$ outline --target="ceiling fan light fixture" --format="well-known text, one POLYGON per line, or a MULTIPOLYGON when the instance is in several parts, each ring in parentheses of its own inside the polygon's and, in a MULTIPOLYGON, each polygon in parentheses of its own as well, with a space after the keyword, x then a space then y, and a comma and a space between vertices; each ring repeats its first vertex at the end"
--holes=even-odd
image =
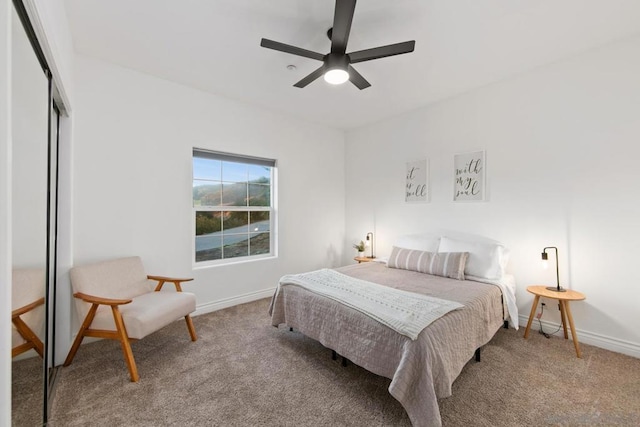
POLYGON ((334 68, 325 72, 324 76, 324 80, 329 83, 335 85, 343 84, 349 80, 349 74, 346 70, 338 68, 334 68))
POLYGON ((293 85, 293 86, 302 89, 323 75, 326 82, 336 85, 350 81, 360 90, 366 89, 372 85, 351 65, 358 63, 413 52, 415 47, 415 40, 387 45, 353 52, 347 53, 347 45, 355 10, 356 0, 336 0, 333 25, 327 32, 327 36, 331 42, 331 51, 325 55, 299 47, 263 38, 261 39, 260 46, 286 53, 311 59, 322 62, 322 65, 293 85))
POLYGON ((326 82, 335 85, 343 84, 349 80, 350 76, 347 70, 349 66, 349 59, 348 55, 331 53, 324 57, 325 69, 324 78, 326 82))

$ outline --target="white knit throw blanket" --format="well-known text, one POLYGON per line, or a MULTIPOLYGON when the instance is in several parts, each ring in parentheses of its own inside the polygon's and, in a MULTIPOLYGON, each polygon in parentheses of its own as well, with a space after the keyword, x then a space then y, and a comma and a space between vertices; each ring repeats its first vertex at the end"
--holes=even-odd
POLYGON ((312 292, 334 300, 361 312, 403 335, 415 340, 423 329, 434 321, 450 311, 463 307, 460 303, 396 289, 351 277, 330 269, 322 269, 315 271, 293 275, 285 275, 280 279, 279 286, 294 284, 302 287, 312 292))

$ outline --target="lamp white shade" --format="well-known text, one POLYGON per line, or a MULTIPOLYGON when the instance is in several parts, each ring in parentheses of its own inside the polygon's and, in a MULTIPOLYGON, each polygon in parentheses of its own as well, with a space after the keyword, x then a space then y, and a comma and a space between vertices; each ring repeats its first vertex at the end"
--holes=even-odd
POLYGON ((324 80, 329 83, 335 85, 342 84, 349 80, 349 75, 347 71, 339 68, 335 68, 327 71, 324 75, 324 80))

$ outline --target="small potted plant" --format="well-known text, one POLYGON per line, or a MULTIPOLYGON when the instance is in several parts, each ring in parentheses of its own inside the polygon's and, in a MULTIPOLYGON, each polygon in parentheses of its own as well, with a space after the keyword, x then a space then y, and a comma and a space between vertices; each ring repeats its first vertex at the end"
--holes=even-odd
POLYGON ((364 241, 361 240, 359 243, 355 244, 353 244, 353 246, 358 252, 358 257, 364 257, 365 245, 364 241))

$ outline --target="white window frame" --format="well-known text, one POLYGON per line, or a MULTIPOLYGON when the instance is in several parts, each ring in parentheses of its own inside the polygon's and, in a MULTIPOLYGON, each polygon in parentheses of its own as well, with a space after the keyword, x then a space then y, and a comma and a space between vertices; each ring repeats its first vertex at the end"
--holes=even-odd
MULTIPOLYGON (((191 217, 192 225, 191 229, 192 239, 192 264, 195 269, 206 267, 225 265, 275 258, 277 257, 277 221, 276 217, 277 185, 277 169, 276 160, 209 150, 194 147, 192 153, 192 190, 194 181, 193 160, 197 157, 208 158, 216 160, 229 161, 238 163, 268 166, 271 168, 270 181, 270 206, 195 206, 192 193, 191 197, 192 213, 191 217), (269 212, 269 240, 270 246, 269 253, 243 256, 202 261, 196 261, 196 218, 197 212, 223 212, 230 212, 234 211, 245 212, 256 212, 265 211, 269 212)), ((222 249, 224 255, 224 245, 222 249)))

